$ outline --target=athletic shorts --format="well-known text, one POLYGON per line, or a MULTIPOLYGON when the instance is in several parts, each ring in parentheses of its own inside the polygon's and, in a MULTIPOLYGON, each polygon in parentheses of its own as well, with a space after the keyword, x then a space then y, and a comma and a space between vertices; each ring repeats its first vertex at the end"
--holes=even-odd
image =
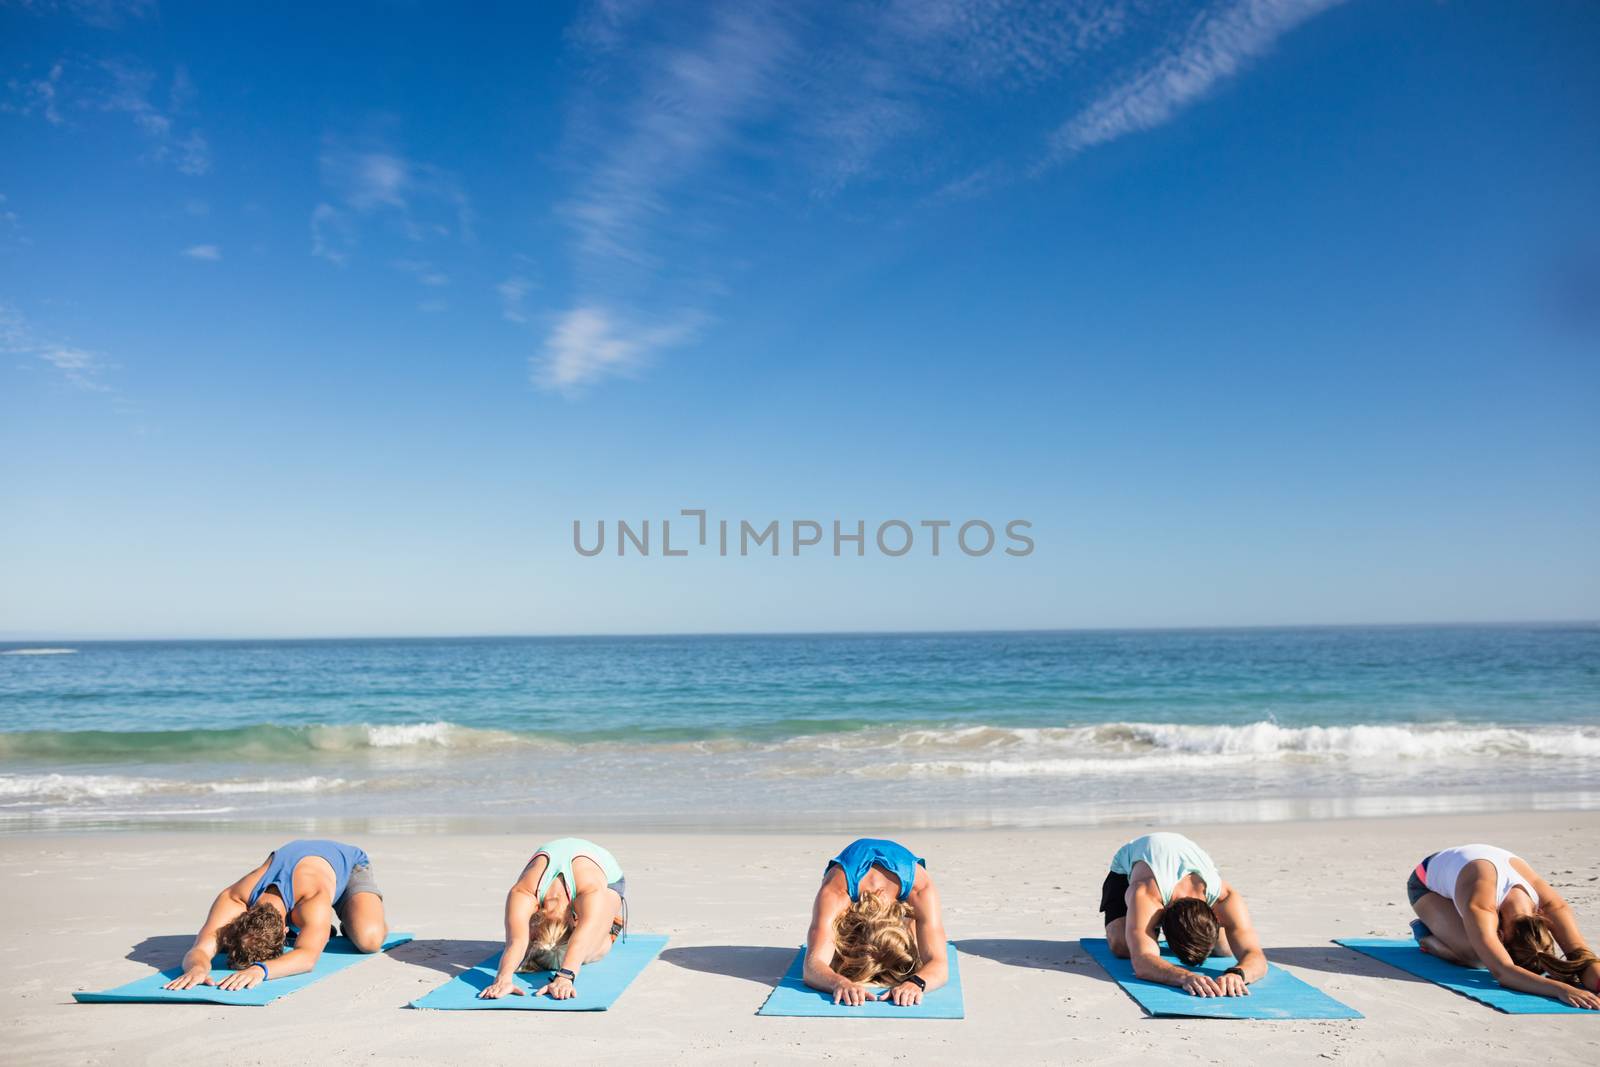
POLYGON ((342 927, 349 924, 347 913, 349 903, 356 893, 372 893, 380 899, 384 897, 371 872, 370 864, 361 864, 352 869, 344 892, 336 903, 334 909, 342 927))
POLYGON ((1106 926, 1118 919, 1126 918, 1127 912, 1126 894, 1129 887, 1128 875, 1114 872, 1108 872, 1102 887, 1099 910, 1104 913, 1106 926))
POLYGON ((1423 878, 1429 862, 1434 856, 1430 855, 1419 863, 1411 872, 1406 883, 1406 890, 1409 903, 1414 906, 1420 899, 1431 891, 1427 886, 1423 878))
POLYGON ((610 938, 614 943, 625 930, 627 909, 626 876, 608 884, 607 888, 616 892, 622 900, 622 908, 617 918, 613 920, 610 932, 610 938))

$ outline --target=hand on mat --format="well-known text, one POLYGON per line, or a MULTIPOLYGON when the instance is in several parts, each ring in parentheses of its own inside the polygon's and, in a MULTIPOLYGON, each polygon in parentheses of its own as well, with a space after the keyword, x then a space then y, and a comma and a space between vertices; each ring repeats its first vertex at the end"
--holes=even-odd
POLYGON ((850 1006, 858 1006, 868 1001, 881 999, 881 995, 873 993, 866 985, 858 983, 842 982, 835 987, 832 1003, 850 1006))
POLYGON ((1218 976, 1215 980, 1221 991, 1221 996, 1250 996, 1248 985, 1242 977, 1235 973, 1225 973, 1218 976))
POLYGON ((517 995, 526 995, 527 991, 512 979, 497 980, 477 994, 479 999, 498 999, 508 994, 517 995))
POLYGON ((163 986, 167 990, 184 990, 199 985, 211 984, 209 964, 189 969, 163 986))
POLYGON ((547 995, 553 999, 560 1000, 571 999, 576 996, 575 988, 572 982, 563 976, 558 976, 535 992, 534 996, 547 995))
POLYGON ((898 1006, 909 1006, 920 1004, 923 998, 923 990, 913 983, 908 981, 896 986, 884 995, 898 1006))
POLYGON ((1571 1007, 1595 1010, 1600 1010, 1600 996, 1574 986, 1565 988, 1557 994, 1557 999, 1571 1007))
POLYGON ((1181 987, 1190 995, 1202 997, 1214 997, 1232 995, 1224 992, 1218 982, 1209 975, 1198 972, 1191 972, 1183 981, 1181 987))
POLYGON ((231 991, 249 989, 260 983, 264 977, 261 967, 253 965, 244 970, 235 971, 220 982, 216 983, 219 989, 231 991))

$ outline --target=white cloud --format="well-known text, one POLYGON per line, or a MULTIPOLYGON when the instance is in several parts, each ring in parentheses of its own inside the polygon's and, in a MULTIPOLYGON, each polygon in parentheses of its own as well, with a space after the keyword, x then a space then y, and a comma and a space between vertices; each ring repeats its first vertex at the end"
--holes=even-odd
POLYGON ((572 395, 607 377, 631 375, 656 352, 691 340, 700 326, 699 316, 687 316, 675 322, 642 328, 622 322, 611 312, 598 306, 578 306, 565 313, 550 332, 541 355, 534 360, 533 380, 539 387, 572 395))
POLYGON ((17 7, 33 13, 48 14, 63 11, 96 28, 111 29, 121 26, 125 21, 145 17, 156 8, 155 0, 14 0, 17 7))
POLYGON ((533 282, 522 276, 511 276, 494 287, 501 301, 502 317, 514 323, 527 323, 528 317, 524 303, 526 295, 534 286, 533 282))
POLYGON ((413 275, 420 284, 431 287, 446 287, 450 281, 449 276, 426 260, 403 259, 395 261, 392 265, 397 269, 413 275))
POLYGON ((89 351, 38 336, 20 312, 8 305, 0 304, 0 351, 32 357, 52 367, 74 388, 90 392, 115 393, 114 389, 102 379, 108 367, 98 355, 89 351))
POLYGON ((214 244, 197 244, 184 249, 181 254, 189 258, 204 261, 219 261, 222 257, 220 247, 214 244))
POLYGON ((1268 50, 1280 36, 1342 0, 1238 0, 1201 13, 1174 44, 1146 60, 1136 74, 1103 93, 1055 132, 1049 144, 1052 162, 1131 133, 1152 129, 1170 120, 1183 107, 1204 97, 1219 83, 1237 74, 1248 60, 1268 50))
MULTIPOLYGON (((880 171, 887 146, 938 127, 938 110, 960 93, 988 93, 1041 84, 1090 51, 1123 33, 1131 0, 1055 0, 1018 6, 997 0, 902 0, 884 5, 840 5, 807 11, 782 3, 734 2, 694 8, 695 18, 658 15, 629 2, 589 4, 571 33, 597 66, 587 84, 605 86, 605 92, 578 93, 563 157, 574 174, 574 194, 559 210, 571 233, 578 296, 546 344, 539 382, 559 388, 595 377, 588 369, 636 365, 638 352, 664 346, 616 329, 612 321, 677 321, 694 315, 738 256, 721 254, 717 243, 732 232, 730 209, 777 199, 796 187, 803 196, 828 198, 880 171)), ((501 292, 504 316, 521 321, 520 293, 501 292)), ((973 196, 980 184, 991 184, 997 169, 950 191, 973 196)))
MULTIPOLYGON (((445 237, 469 243, 473 238, 473 215, 469 198, 454 175, 438 167, 410 159, 382 145, 356 148, 331 135, 326 136, 319 161, 323 183, 331 198, 316 208, 313 215, 313 254, 344 263, 355 244, 356 227, 364 218, 390 226, 411 242, 421 244, 445 237)), ((437 270, 423 284, 442 285, 449 279, 437 270)))
POLYGON ((353 232, 348 221, 340 211, 327 203, 319 203, 313 210, 310 221, 311 243, 311 254, 337 265, 344 265, 347 261, 354 242, 353 232))
POLYGON ((0 105, 0 110, 25 116, 37 113, 52 125, 61 125, 65 122, 60 107, 60 89, 64 66, 62 62, 56 61, 45 76, 38 78, 24 78, 14 77, 7 80, 7 88, 13 98, 0 105))
POLYGON ((210 172, 211 150, 205 135, 183 119, 195 97, 194 85, 183 67, 176 68, 167 93, 170 105, 165 109, 154 103, 159 78, 148 68, 120 61, 57 60, 43 78, 13 77, 5 83, 11 98, 0 104, 0 111, 24 115, 38 114, 53 126, 69 125, 69 113, 97 112, 126 116, 151 144, 150 158, 172 162, 181 173, 197 176, 210 172))

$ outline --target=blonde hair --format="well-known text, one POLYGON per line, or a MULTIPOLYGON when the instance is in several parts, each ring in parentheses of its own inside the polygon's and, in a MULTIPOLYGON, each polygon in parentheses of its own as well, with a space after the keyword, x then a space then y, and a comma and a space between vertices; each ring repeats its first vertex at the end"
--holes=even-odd
POLYGON ((1576 984, 1587 967, 1600 961, 1592 952, 1581 950, 1569 956, 1560 955, 1547 919, 1538 915, 1525 915, 1513 920, 1505 942, 1508 953, 1519 967, 1537 974, 1547 975, 1560 981, 1576 984))
POLYGON ((913 909, 905 902, 867 894, 846 908, 835 920, 835 953, 831 966, 842 978, 865 984, 899 984, 915 972, 921 962, 910 924, 913 909))
POLYGON ((554 921, 545 918, 538 921, 531 933, 529 945, 524 957, 518 967, 519 971, 559 970, 564 964, 565 954, 575 925, 563 919, 554 921))

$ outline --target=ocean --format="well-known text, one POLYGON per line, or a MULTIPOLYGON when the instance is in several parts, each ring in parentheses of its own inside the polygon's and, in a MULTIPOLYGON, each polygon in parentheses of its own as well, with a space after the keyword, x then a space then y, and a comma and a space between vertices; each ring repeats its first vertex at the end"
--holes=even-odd
POLYGON ((1600 624, 1017 633, 258 641, 0 643, 0 831, 120 827, 431 828, 559 822, 568 828, 873 830, 1398 815, 1441 811, 1571 809, 1600 807, 1600 624))

